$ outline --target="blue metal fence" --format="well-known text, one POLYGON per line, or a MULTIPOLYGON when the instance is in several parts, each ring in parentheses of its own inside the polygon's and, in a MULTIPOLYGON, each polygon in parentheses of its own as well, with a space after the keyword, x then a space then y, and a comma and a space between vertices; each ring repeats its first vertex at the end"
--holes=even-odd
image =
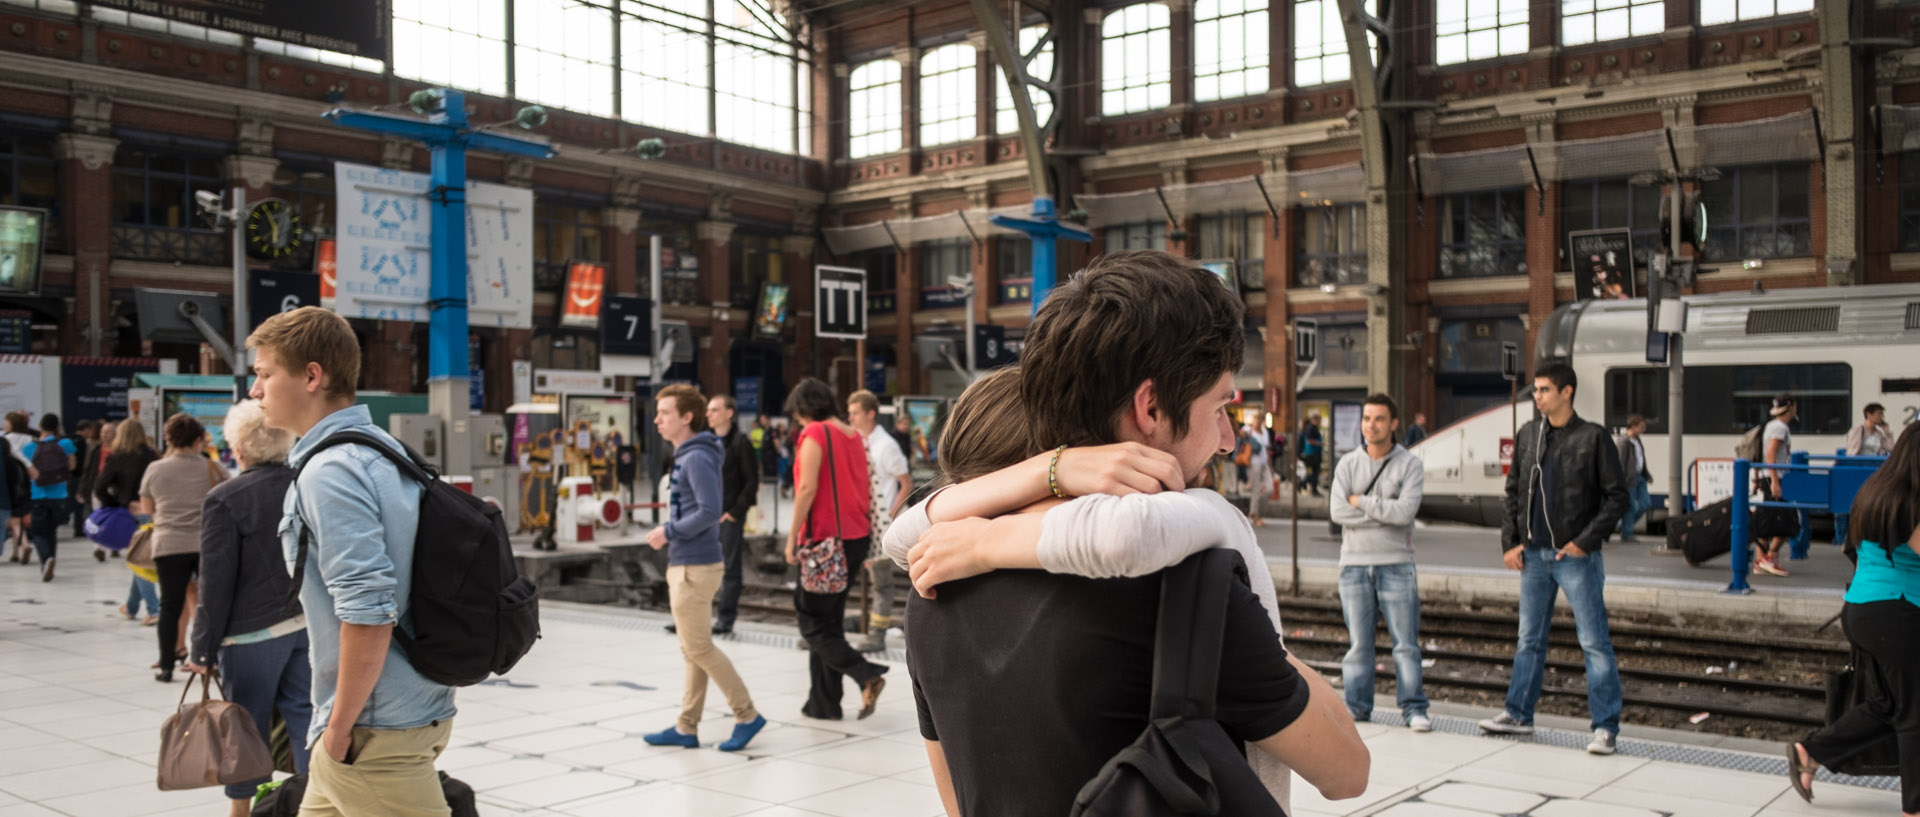
POLYGON ((1805 452, 1794 452, 1788 464, 1768 464, 1739 459, 1734 462, 1732 508, 1730 528, 1732 543, 1732 579, 1726 592, 1744 594, 1753 592, 1747 581, 1750 569, 1750 523, 1752 508, 1776 508, 1796 510, 1800 517, 1800 531, 1790 544, 1790 557, 1795 560, 1807 559, 1810 539, 1809 512, 1830 512, 1835 518, 1835 542, 1844 543, 1853 500, 1859 489, 1886 458, 1878 456, 1812 456, 1805 452), (1756 469, 1780 473, 1781 500, 1751 501, 1751 472, 1756 469))

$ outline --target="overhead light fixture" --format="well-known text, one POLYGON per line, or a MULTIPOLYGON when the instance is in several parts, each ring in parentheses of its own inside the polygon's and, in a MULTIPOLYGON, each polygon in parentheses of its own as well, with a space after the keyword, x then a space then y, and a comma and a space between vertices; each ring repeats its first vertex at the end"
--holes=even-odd
POLYGON ((529 105, 519 109, 515 118, 515 124, 520 128, 530 130, 545 124, 548 120, 547 110, 541 105, 529 105))
POLYGON ((1337 284, 1330 282, 1320 284, 1320 288, 1323 293, 1331 295, 1335 293, 1337 289, 1337 284))
POLYGON ((663 158, 667 152, 667 148, 663 139, 655 137, 639 140, 632 151, 640 158, 646 160, 653 160, 663 158))
POLYGON ((409 97, 407 103, 408 107, 419 114, 425 115, 439 110, 442 103, 442 96, 438 91, 430 89, 422 89, 412 93, 409 97))

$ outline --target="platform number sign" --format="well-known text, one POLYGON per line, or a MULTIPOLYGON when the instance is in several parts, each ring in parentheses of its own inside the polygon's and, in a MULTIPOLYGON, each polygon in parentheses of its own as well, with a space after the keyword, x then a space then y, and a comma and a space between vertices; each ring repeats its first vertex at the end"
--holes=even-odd
POLYGON ((815 336, 857 340, 866 338, 867 322, 866 273, 863 269, 821 265, 815 268, 816 296, 814 307, 815 323, 815 336))
POLYGON ((628 296, 605 296, 603 300, 603 312, 600 326, 602 354, 611 355, 649 356, 653 353, 651 303, 648 299, 628 296))
POLYGON ((1311 366, 1317 359, 1318 343, 1317 320, 1303 319, 1295 319, 1293 323, 1295 364, 1303 366, 1311 366))
POLYGON ((1517 381, 1521 375, 1521 361, 1518 343, 1511 341, 1503 341, 1501 345, 1501 364, 1502 376, 1509 381, 1517 381))

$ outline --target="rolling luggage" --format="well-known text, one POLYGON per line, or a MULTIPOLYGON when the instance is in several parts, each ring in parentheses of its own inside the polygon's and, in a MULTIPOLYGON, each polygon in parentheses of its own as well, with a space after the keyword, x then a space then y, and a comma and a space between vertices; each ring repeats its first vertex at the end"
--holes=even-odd
POLYGON ((1679 550, 1690 566, 1698 566, 1731 551, 1731 498, 1710 504, 1682 517, 1678 522, 1667 524, 1667 547, 1679 550))

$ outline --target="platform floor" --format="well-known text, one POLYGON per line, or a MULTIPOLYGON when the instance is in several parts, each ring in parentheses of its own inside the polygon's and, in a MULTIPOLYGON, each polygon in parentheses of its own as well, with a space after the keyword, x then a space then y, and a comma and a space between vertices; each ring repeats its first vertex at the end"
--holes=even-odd
MULTIPOLYGON (((744 754, 723 754, 711 748, 730 725, 714 692, 702 749, 648 748, 638 737, 672 722, 680 695, 681 663, 663 615, 557 603, 545 608, 543 642, 509 678, 461 691, 452 744, 440 766, 477 788, 483 815, 703 815, 810 815, 930 817, 941 812, 921 748, 905 676, 897 674, 876 715, 866 721, 818 722, 797 714, 806 689, 805 660, 790 629, 757 626, 722 640, 772 724, 744 754)), ((130 575, 121 562, 95 563, 84 541, 68 541, 55 582, 42 584, 36 569, 0 563, 0 817, 206 816, 225 813, 218 789, 159 793, 154 785, 159 726, 179 698, 181 683, 157 684, 146 668, 156 650, 153 631, 117 617, 130 575)), ((1481 737, 1471 723, 1486 712, 1436 707, 1438 732, 1417 736, 1386 722, 1361 725, 1373 754, 1373 783, 1360 798, 1329 803, 1297 783, 1293 814, 1425 817, 1524 814, 1540 817, 1711 817, 1880 815, 1898 813, 1893 791, 1826 781, 1816 785, 1817 805, 1805 804, 1789 791, 1778 756, 1682 743, 1672 734, 1627 727, 1619 755, 1603 759, 1582 753, 1582 723, 1544 731, 1529 741, 1481 737)))

